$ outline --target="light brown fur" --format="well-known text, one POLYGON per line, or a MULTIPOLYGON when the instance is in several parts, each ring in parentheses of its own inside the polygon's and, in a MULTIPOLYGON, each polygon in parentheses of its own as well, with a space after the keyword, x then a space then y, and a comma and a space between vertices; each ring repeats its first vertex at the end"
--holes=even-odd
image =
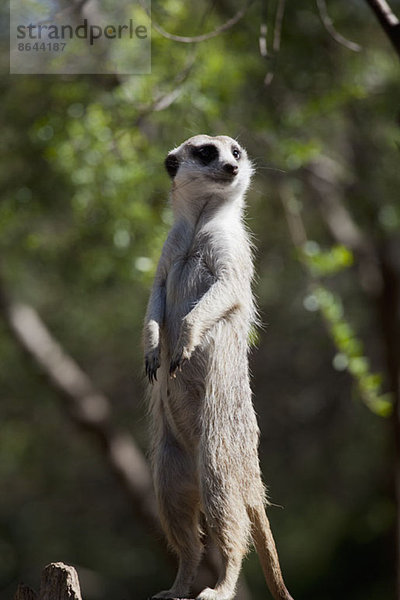
POLYGON ((179 558, 178 574, 170 590, 158 593, 154 598, 187 598, 203 551, 200 522, 203 513, 209 531, 221 552, 223 568, 215 588, 206 588, 197 596, 197 600, 231 600, 234 596, 243 557, 252 537, 260 558, 268 585, 275 600, 292 600, 282 580, 277 553, 265 511, 265 494, 260 474, 258 455, 258 427, 252 403, 248 365, 248 342, 250 329, 256 321, 256 311, 251 288, 253 269, 251 246, 243 221, 244 196, 252 175, 252 167, 244 149, 234 140, 226 136, 211 137, 203 135, 189 139, 167 156, 166 167, 173 179, 172 202, 175 220, 162 251, 147 311, 144 332, 146 371, 152 384, 151 405, 153 426, 152 437, 152 460, 155 486, 162 524, 169 542, 179 558))

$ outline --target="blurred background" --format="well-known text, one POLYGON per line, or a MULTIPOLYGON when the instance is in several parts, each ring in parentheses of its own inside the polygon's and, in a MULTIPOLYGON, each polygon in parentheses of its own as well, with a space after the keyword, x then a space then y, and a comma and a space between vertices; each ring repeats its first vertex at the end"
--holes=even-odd
MULTIPOLYGON (((152 75, 133 76, 69 75, 50 76, 8 75, 7 7, 2 8, 0 260, 0 598, 11 599, 20 581, 37 588, 42 566, 57 559, 77 567, 85 600, 123 600, 145 598, 169 585, 175 570, 155 521, 146 456, 148 438, 141 328, 156 263, 172 218, 168 201, 169 181, 162 162, 170 149, 197 132, 235 136, 256 163, 257 172, 248 199, 247 224, 254 237, 257 278, 254 286, 263 323, 251 355, 254 401, 261 429, 260 458, 272 505, 269 512, 287 585, 296 600, 382 600, 395 597, 397 528, 395 474, 399 474, 397 401, 399 392, 400 184, 399 153, 399 58, 367 1, 339 2, 323 2, 259 2, 166 0, 152 3, 152 19, 170 33, 191 37, 215 30, 237 14, 237 24, 199 43, 184 43, 152 30, 152 75)), ((245 560, 242 598, 265 599, 268 594, 255 552, 245 560)), ((391 0, 391 8, 400 16, 400 1, 391 0)))

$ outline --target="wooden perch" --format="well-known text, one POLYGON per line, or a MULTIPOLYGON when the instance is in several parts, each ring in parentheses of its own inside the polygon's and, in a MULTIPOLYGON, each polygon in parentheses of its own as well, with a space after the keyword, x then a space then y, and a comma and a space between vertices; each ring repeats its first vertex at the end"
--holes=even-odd
POLYGON ((56 563, 52 563, 45 567, 42 573, 39 595, 26 585, 19 585, 13 600, 82 600, 78 576, 76 570, 71 566, 66 565, 63 563, 60 562, 56 563))

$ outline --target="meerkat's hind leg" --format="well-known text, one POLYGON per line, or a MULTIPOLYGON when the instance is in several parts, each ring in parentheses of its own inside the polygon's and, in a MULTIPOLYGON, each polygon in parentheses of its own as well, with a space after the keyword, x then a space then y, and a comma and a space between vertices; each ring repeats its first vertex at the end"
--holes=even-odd
POLYGON ((200 562, 203 551, 203 546, 199 539, 199 535, 188 538, 180 543, 176 543, 180 533, 184 537, 185 533, 196 533, 194 531, 190 532, 189 528, 186 532, 182 529, 186 526, 181 522, 182 531, 176 531, 177 537, 173 536, 173 530, 174 526, 169 525, 167 536, 170 544, 178 556, 179 562, 178 571, 175 580, 170 589, 162 591, 154 595, 153 598, 158 599, 170 600, 181 599, 187 599, 200 562), (172 542, 171 537, 176 537, 172 542))
POLYGON ((199 564, 202 552, 202 548, 198 552, 194 552, 190 556, 178 549, 179 557, 179 568, 174 582, 169 590, 162 591, 152 596, 152 600, 170 600, 185 599, 189 598, 190 587, 191 587, 196 571, 199 564))
POLYGON ((206 587, 196 598, 196 600, 232 600, 235 596, 237 582, 240 572, 244 552, 237 556, 230 556, 224 558, 223 574, 218 581, 214 589, 206 587))
POLYGON ((221 553, 222 559, 222 571, 214 589, 206 588, 197 596, 196 600, 233 600, 235 593, 243 558, 248 548, 250 523, 244 502, 239 493, 235 494, 232 490, 219 489, 218 494, 206 492, 205 505, 205 510, 210 531, 221 553))
POLYGON ((170 589, 155 594, 152 598, 167 599, 188 598, 190 589, 198 568, 204 548, 201 538, 200 523, 199 489, 195 480, 192 461, 178 444, 169 442, 159 446, 155 458, 155 486, 162 526, 170 546, 178 556, 179 562, 178 571, 174 582, 170 589))

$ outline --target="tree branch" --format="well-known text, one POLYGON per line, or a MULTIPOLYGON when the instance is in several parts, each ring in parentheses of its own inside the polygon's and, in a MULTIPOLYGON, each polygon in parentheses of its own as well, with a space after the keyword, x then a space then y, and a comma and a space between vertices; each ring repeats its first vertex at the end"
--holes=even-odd
POLYGON ((114 430, 111 421, 111 406, 109 400, 96 389, 88 377, 71 357, 67 355, 61 346, 52 336, 35 310, 26 304, 10 302, 6 299, 4 292, 0 292, 0 308, 13 335, 20 344, 41 368, 52 385, 62 396, 71 419, 81 428, 91 432, 101 444, 110 467, 118 477, 134 504, 136 512, 154 531, 154 527, 159 528, 158 518, 152 488, 151 474, 144 455, 129 434, 114 430))
POLYGON ((168 108, 178 99, 183 92, 185 83, 191 72, 195 64, 196 54, 195 49, 194 49, 185 66, 174 78, 173 82, 175 85, 171 90, 163 94, 156 95, 148 106, 138 108, 138 114, 133 123, 139 128, 145 118, 154 112, 159 112, 168 108))
POLYGON ((280 51, 281 39, 283 20, 285 12, 286 0, 278 0, 275 17, 274 29, 272 47, 273 53, 272 57, 266 57, 269 58, 273 58, 274 62, 272 66, 265 76, 264 80, 264 84, 267 88, 271 83, 274 76, 274 71, 276 58, 280 51))
MULTIPOLYGON (((253 4, 254 0, 248 0, 244 7, 239 10, 236 14, 214 30, 208 33, 195 36, 182 36, 169 33, 152 18, 152 27, 165 38, 170 40, 182 43, 196 43, 206 41, 215 37, 228 30, 238 23, 245 15, 251 4, 253 4)), ((140 2, 142 7, 150 17, 149 12, 142 2, 140 2)))
POLYGON ((262 0, 261 15, 260 31, 259 36, 259 47, 260 55, 264 58, 269 57, 268 46, 268 32, 269 10, 269 0, 262 0))
POLYGON ((283 19, 285 11, 286 0, 279 0, 276 12, 276 15, 274 29, 273 46, 273 50, 275 54, 279 52, 281 43, 281 38, 283 19))
POLYGON ((389 5, 385 0, 366 0, 367 4, 371 7, 383 29, 393 46, 400 59, 400 22, 396 15, 394 14, 389 5))
POLYGON ((325 0, 316 0, 317 6, 319 13, 321 21, 325 28, 333 39, 339 44, 347 48, 352 51, 358 52, 362 49, 360 45, 348 40, 337 31, 334 26, 331 18, 328 12, 326 2, 325 0))

